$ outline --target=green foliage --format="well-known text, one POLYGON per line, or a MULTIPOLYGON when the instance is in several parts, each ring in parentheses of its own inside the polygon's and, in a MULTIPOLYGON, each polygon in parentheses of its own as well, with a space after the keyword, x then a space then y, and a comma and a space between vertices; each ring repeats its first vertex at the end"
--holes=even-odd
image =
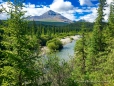
POLYGON ((53 39, 49 41, 48 40, 47 44, 46 44, 49 49, 53 51, 59 50, 63 48, 62 42, 58 39, 53 39))
POLYGON ((105 43, 105 38, 103 34, 104 28, 104 27, 103 23, 104 25, 103 21, 104 13, 103 13, 106 3, 105 2, 107 1, 103 0, 103 1, 100 0, 100 2, 98 10, 98 17, 96 19, 93 32, 92 31, 92 36, 90 40, 90 44, 88 50, 88 54, 89 52, 87 62, 88 62, 87 66, 91 68, 88 68, 88 71, 92 71, 90 72, 96 71, 96 70, 99 64, 100 65, 101 64, 100 60, 103 60, 103 58, 100 54, 105 52, 106 42, 105 43))
POLYGON ((78 84, 78 86, 112 86, 113 84, 114 79, 113 74, 114 76, 113 70, 114 70, 112 66, 114 66, 113 59, 114 50, 114 46, 113 41, 114 41, 113 34, 113 21, 114 11, 112 11, 113 4, 112 3, 110 9, 111 9, 109 18, 109 22, 108 23, 104 23, 103 20, 104 15, 103 11, 105 7, 105 0, 100 0, 100 2, 98 10, 98 17, 96 19, 94 26, 93 32, 88 34, 88 37, 83 29, 81 33, 80 33, 82 37, 81 38, 81 39, 77 41, 75 49, 76 54, 75 57, 75 68, 73 72, 72 73, 71 80, 73 81, 75 80, 78 84))
POLYGON ((114 1, 113 1, 110 6, 110 13, 108 21, 108 25, 107 30, 108 28, 108 33, 107 34, 113 37, 114 36, 113 32, 114 34, 114 28, 113 30, 114 26, 114 1))
POLYGON ((12 86, 16 85, 16 80, 14 76, 17 76, 16 73, 15 69, 13 67, 9 66, 3 66, 5 67, 1 69, 1 75, 0 73, 1 80, 0 78, 1 86, 8 86, 12 85, 12 86))
POLYGON ((73 72, 72 71, 72 76, 75 82, 75 83, 79 84, 76 86, 91 86, 90 83, 86 82, 87 80, 88 82, 89 78, 87 75, 87 67, 86 69, 87 65, 86 67, 87 62, 86 64, 87 56, 87 49, 88 45, 87 38, 88 35, 87 34, 85 26, 85 24, 83 21, 81 33, 81 38, 76 42, 75 49, 75 61, 76 65, 75 63, 75 68, 73 72))
POLYGON ((75 39, 71 38, 70 38, 71 41, 75 39))
MULTIPOLYGON (((38 38, 43 38, 40 36, 44 35, 48 35, 50 37, 61 37, 59 38, 73 35, 79 34, 77 33, 81 30, 81 26, 82 22, 77 22, 62 26, 56 26, 52 24, 52 25, 41 24, 43 23, 41 22, 38 23, 38 21, 31 21, 29 24, 29 29, 28 30, 31 34, 31 30, 33 30, 35 34, 36 34, 38 38)), ((88 22, 84 22, 86 23, 85 26, 86 28, 87 26, 87 31, 92 31, 93 27, 93 23, 88 22)), ((45 44, 46 43, 42 44, 45 45, 45 44)))
MULTIPOLYGON (((41 25, 37 25, 35 21, 31 26, 23 17, 25 12, 22 11, 22 4, 21 2, 17 0, 13 4, 9 2, 11 9, 8 13, 10 17, 7 21, 0 21, 0 86, 113 86, 114 84, 114 34, 113 36, 114 30, 114 10, 113 8, 114 6, 111 2, 109 19, 108 23, 104 23, 103 20, 104 15, 103 11, 105 6, 105 0, 100 0, 100 2, 98 12, 98 17, 97 17, 95 22, 93 31, 92 31, 93 25, 93 23, 85 22, 76 22, 76 23, 64 26, 57 26, 41 25), (81 39, 76 42, 75 51, 75 57, 73 58, 68 62, 61 60, 57 57, 52 55, 47 55, 46 57, 40 56, 39 55, 40 51, 39 47, 39 43, 43 46, 47 45, 52 51, 59 50, 63 48, 63 46, 60 40, 56 38, 57 39, 52 39, 56 37, 61 38, 63 38, 70 35, 74 35, 78 32, 76 31, 80 31, 81 39), (38 58, 41 57, 43 58, 38 58)), ((4 7, 3 9, 5 11, 6 11, 4 7)))
POLYGON ((43 35, 39 38, 40 40, 41 47, 42 46, 46 46, 47 41, 51 40, 53 38, 47 35, 43 35))
POLYGON ((72 65, 70 65, 70 63, 63 61, 65 60, 60 60, 60 57, 58 57, 54 54, 52 52, 51 56, 50 54, 45 58, 44 56, 43 60, 44 64, 43 65, 43 71, 45 74, 38 79, 42 80, 39 82, 42 83, 46 82, 51 83, 51 86, 69 86, 68 83, 68 79, 70 76, 70 74, 72 70, 72 65))
POLYGON ((7 26, 0 29, 1 34, 1 38, 0 42, 1 42, 0 46, 2 46, 0 50, 0 69, 0 85, 5 86, 21 86, 25 84, 26 85, 30 83, 35 84, 36 82, 34 81, 36 77, 40 76, 40 73, 35 66, 35 69, 34 66, 35 65, 37 60, 39 56, 38 57, 39 49, 39 45, 36 36, 32 34, 30 34, 26 31, 27 27, 27 21, 25 21, 23 17, 24 13, 22 10, 22 5, 21 3, 17 1, 14 6, 13 4, 9 2, 9 6, 11 7, 11 11, 9 13, 10 17, 7 21, 7 26), (24 83, 27 82, 26 84, 24 83))

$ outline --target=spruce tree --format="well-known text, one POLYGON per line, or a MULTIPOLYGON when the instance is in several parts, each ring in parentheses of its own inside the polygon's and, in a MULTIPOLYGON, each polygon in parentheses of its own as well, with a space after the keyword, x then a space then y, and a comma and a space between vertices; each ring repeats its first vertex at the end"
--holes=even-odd
POLYGON ((108 31, 111 36, 114 37, 114 33, 113 35, 114 31, 114 0, 112 3, 111 1, 110 8, 110 12, 108 22, 109 24, 108 29, 109 27, 109 31, 108 31))
POLYGON ((97 17, 95 22, 93 31, 91 39, 90 48, 90 56, 89 56, 91 60, 89 61, 91 61, 91 65, 94 67, 96 64, 97 66, 97 58, 100 56, 98 56, 100 52, 103 52, 105 48, 103 35, 102 31, 103 33, 103 26, 104 22, 103 24, 104 17, 103 19, 104 15, 103 11, 106 4, 106 2, 105 4, 106 0, 99 0, 100 4, 99 3, 98 13, 98 17, 97 17))
POLYGON ((107 50, 107 59, 105 60, 107 60, 105 64, 104 63, 106 76, 108 83, 109 86, 114 85, 113 81, 114 83, 114 57, 113 59, 114 53, 114 0, 113 1, 110 5, 110 13, 108 21, 107 30, 105 32, 106 36, 107 50))
MULTIPOLYGON (((31 85, 35 86, 35 84, 39 83, 35 80, 40 76, 40 73, 38 69, 38 66, 35 66, 39 63, 36 64, 37 61, 38 63, 38 59, 39 47, 38 42, 36 36, 33 34, 29 34, 27 31, 28 24, 26 20, 24 20, 24 16, 23 18, 25 12, 22 11, 22 2, 21 2, 17 0, 15 1, 14 4, 10 2, 8 2, 9 6, 11 9, 9 12, 7 12, 10 16, 10 17, 7 21, 7 27, 3 27, 4 31, 2 43, 5 47, 5 49, 3 50, 1 50, 2 56, 2 65, 3 65, 1 69, 0 70, 0 85, 3 86, 16 86, 31 85)), ((0 61, 1 63, 1 58, 0 61)), ((4 9, 5 11, 5 8, 4 9)))
POLYGON ((78 82, 76 83, 80 86, 91 86, 91 83, 86 82, 89 81, 89 78, 87 72, 86 68, 87 70, 86 66, 87 52, 87 45, 88 47, 87 42, 87 27, 86 29, 85 24, 83 21, 81 31, 81 38, 76 42, 75 51, 76 55, 75 53, 75 66, 74 64, 75 67, 74 72, 71 74, 73 75, 72 78, 73 76, 75 80, 73 81, 78 82))
POLYGON ((93 33, 92 31, 92 36, 90 40, 90 46, 88 47, 89 53, 88 51, 87 62, 87 70, 89 75, 89 79, 94 82, 92 83, 95 85, 103 85, 104 83, 104 78, 103 80, 104 76, 104 68, 103 63, 107 62, 106 61, 106 57, 105 53, 106 49, 105 51, 106 47, 106 43, 105 38, 103 34, 105 22, 104 24, 104 12, 103 12, 106 5, 106 0, 99 0, 98 16, 97 16, 94 26, 93 33))

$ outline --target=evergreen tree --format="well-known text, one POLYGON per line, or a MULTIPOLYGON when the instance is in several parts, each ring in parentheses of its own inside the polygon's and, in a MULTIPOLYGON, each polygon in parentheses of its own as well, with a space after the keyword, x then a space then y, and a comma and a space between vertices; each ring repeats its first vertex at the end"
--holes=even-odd
POLYGON ((86 64, 87 54, 87 45, 88 47, 87 42, 87 38, 86 40, 87 33, 87 29, 85 28, 85 24, 83 21, 81 32, 81 38, 76 42, 75 51, 76 52, 75 57, 75 66, 74 64, 75 68, 73 73, 71 74, 73 74, 72 78, 73 76, 75 80, 74 81, 78 83, 79 86, 91 86, 91 84, 87 82, 89 79, 86 68, 86 64))
POLYGON ((2 64, 2 68, 0 68, 0 85, 3 86, 16 86, 31 85, 35 86, 36 83, 37 85, 36 79, 39 77, 40 73, 38 69, 38 66, 36 66, 36 62, 37 62, 39 55, 38 57, 39 50, 38 45, 39 47, 36 36, 32 34, 28 34, 27 30, 28 24, 24 19, 23 16, 25 12, 22 11, 22 2, 16 0, 13 5, 11 2, 8 2, 9 6, 10 6, 11 10, 10 12, 6 12, 10 15, 10 17, 7 21, 7 27, 4 27, 3 30, 4 30, 3 39, 1 43, 5 46, 5 47, 4 51, 3 48, 0 53, 1 53, 3 59, 0 59, 0 62, 3 62, 0 65, 1 66, 2 64))
POLYGON ((90 46, 88 48, 89 52, 88 50, 87 63, 87 70, 89 75, 89 79, 94 82, 92 83, 95 85, 101 85, 101 86, 105 84, 105 83, 104 74, 105 76, 104 70, 105 66, 104 68, 103 63, 107 62, 106 61, 107 56, 106 53, 107 55, 106 50, 106 42, 105 38, 106 39, 103 32, 104 32, 104 27, 105 23, 103 22, 104 20, 104 12, 103 12, 106 5, 106 0, 99 0, 100 4, 99 5, 98 11, 98 15, 95 22, 94 27, 92 34, 92 36, 90 40, 90 46))
POLYGON ((114 0, 112 3, 111 1, 110 9, 110 13, 108 21, 109 25, 108 28, 109 30, 108 33, 109 31, 108 35, 112 35, 110 36, 114 37, 114 33, 113 35, 114 31, 114 0))
POLYGON ((114 53, 114 0, 113 1, 110 5, 110 15, 109 16, 107 28, 104 34, 105 34, 106 38, 107 48, 107 57, 105 65, 104 63, 106 76, 108 83, 108 85, 111 85, 109 86, 114 85, 113 81, 114 83, 114 76, 113 78, 114 74, 114 70, 113 72, 114 68, 114 57, 113 59, 114 53))
MULTIPOLYGON (((103 52, 105 48, 103 35, 102 30, 103 32, 103 19, 104 15, 103 11, 106 4, 105 5, 105 0, 99 0, 100 2, 98 10, 98 17, 96 19, 93 32, 91 40, 90 49, 90 54, 89 55, 91 56, 89 56, 91 60, 90 61, 92 66, 95 67, 96 64, 97 66, 97 58, 100 56, 98 56, 100 52, 103 52)), ((95 70, 93 69, 92 69, 93 71, 95 70)))

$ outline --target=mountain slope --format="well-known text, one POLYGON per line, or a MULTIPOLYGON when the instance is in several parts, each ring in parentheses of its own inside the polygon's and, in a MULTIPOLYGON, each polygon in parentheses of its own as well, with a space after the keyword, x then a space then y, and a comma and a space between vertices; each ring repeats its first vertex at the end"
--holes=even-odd
POLYGON ((63 16, 62 15, 51 10, 48 11, 40 16, 32 16, 28 18, 28 20, 41 21, 54 22, 59 22, 72 23, 72 21, 63 16))

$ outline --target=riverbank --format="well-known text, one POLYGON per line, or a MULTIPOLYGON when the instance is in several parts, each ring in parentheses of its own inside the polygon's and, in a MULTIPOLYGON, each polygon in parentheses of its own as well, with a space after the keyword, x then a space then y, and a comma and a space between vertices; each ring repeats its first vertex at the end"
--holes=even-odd
MULTIPOLYGON (((61 41, 63 45, 67 44, 73 41, 74 40, 78 40, 80 37, 80 35, 77 35, 73 36, 69 36, 65 37, 62 39, 59 40, 61 41)), ((46 55, 45 54, 50 52, 50 49, 49 51, 48 47, 45 46, 41 48, 42 55, 46 55)))
POLYGON ((61 41, 63 45, 67 44, 73 41, 74 40, 78 40, 80 37, 80 35, 74 35, 76 36, 72 36, 64 37, 66 38, 59 40, 61 41))

